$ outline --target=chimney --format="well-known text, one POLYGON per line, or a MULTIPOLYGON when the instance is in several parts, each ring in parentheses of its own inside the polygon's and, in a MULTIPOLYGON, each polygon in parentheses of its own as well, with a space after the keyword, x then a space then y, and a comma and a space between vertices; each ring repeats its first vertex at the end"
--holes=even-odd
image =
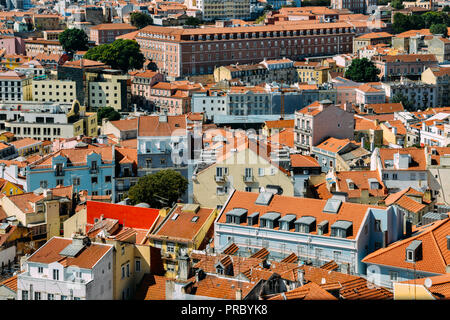
POLYGON ((43 193, 45 199, 48 200, 52 200, 53 196, 52 198, 53 193, 51 189, 45 189, 43 193))
POLYGON ((238 288, 236 291, 236 300, 242 300, 242 289, 238 288))
POLYGON ((302 286, 304 285, 304 269, 303 269, 299 267, 297 270, 297 279, 298 277, 297 281, 301 284, 299 285, 302 286))

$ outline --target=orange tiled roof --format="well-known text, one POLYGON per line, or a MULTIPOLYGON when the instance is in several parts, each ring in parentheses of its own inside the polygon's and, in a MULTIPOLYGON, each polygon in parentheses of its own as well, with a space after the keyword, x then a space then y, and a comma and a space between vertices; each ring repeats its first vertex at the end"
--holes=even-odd
POLYGON ((2 285, 7 287, 11 290, 15 292, 17 292, 17 275, 15 275, 7 279, 0 283, 0 286, 2 286, 2 285))
MULTIPOLYGON (((384 170, 386 169, 385 162, 387 160, 394 160, 394 154, 398 153, 403 154, 409 154, 411 157, 411 163, 409 163, 408 169, 402 169, 405 170, 426 170, 426 159, 424 149, 412 148, 413 147, 408 148, 393 149, 383 148, 379 148, 381 162, 384 170)), ((401 169, 394 169, 397 170, 403 170, 401 169)))
POLYGON ((294 119, 289 119, 287 120, 280 120, 266 121, 265 123, 268 129, 276 128, 293 128, 294 126, 294 119))
POLYGON ((223 278, 212 275, 207 275, 204 279, 198 282, 193 285, 194 289, 195 295, 205 297, 219 298, 229 300, 236 300, 236 291, 241 288, 242 292, 242 297, 243 299, 257 286, 259 282, 244 282, 236 280, 223 278))
POLYGON ((446 274, 446 266, 450 264, 450 250, 447 249, 447 243, 446 236, 450 234, 450 219, 449 218, 435 222, 417 229, 417 232, 407 239, 397 241, 385 248, 380 249, 366 256, 361 262, 372 264, 377 264, 407 269, 427 272, 441 274, 446 274), (406 248, 415 240, 422 241, 422 259, 413 263, 407 262, 405 259, 406 248))
POLYGON ((388 103, 368 104, 367 103, 366 108, 370 108, 374 110, 372 111, 377 114, 386 114, 391 113, 404 111, 404 108, 401 102, 397 103, 388 103))
POLYGON ((24 138, 19 140, 11 142, 10 142, 16 149, 20 149, 26 147, 37 144, 42 144, 42 141, 37 140, 30 138, 24 138))
POLYGON ((135 300, 166 300, 166 281, 169 280, 165 277, 151 274, 145 274, 138 288, 135 296, 135 300))
POLYGON ((415 279, 406 281, 400 283, 419 285, 425 285, 425 280, 428 278, 432 281, 432 286, 426 289, 431 292, 436 298, 441 299, 450 299, 450 274, 446 274, 437 276, 415 279))
POLYGON ((303 155, 299 154, 292 154, 290 155, 291 165, 293 167, 320 167, 316 159, 310 156, 303 155))
MULTIPOLYGON (((223 209, 223 214, 218 218, 217 223, 226 223, 226 213, 234 208, 243 208, 247 209, 249 213, 258 212, 262 217, 265 213, 272 212, 278 212, 282 217, 288 214, 292 214, 299 218, 303 216, 311 216, 316 218, 317 223, 327 220, 330 225, 339 220, 351 221, 353 224, 353 233, 346 238, 350 239, 354 239, 369 208, 382 208, 377 206, 358 204, 346 202, 342 202, 337 215, 322 211, 328 201, 308 198, 291 197, 279 195, 274 195, 269 205, 267 206, 254 204, 259 194, 250 192, 244 192, 235 190, 227 204, 223 209)), ((324 236, 329 236, 331 231, 330 227, 329 230, 324 236)), ((247 221, 240 224, 246 226, 247 221)), ((310 233, 316 235, 317 230, 310 233)), ((275 230, 280 229, 277 226, 275 230)))
POLYGON ((382 197, 387 194, 387 190, 384 184, 380 178, 377 171, 342 171, 336 173, 338 188, 339 186, 339 191, 346 192, 349 198, 357 198, 361 197, 362 190, 368 190, 369 196, 376 197, 382 197), (379 184, 380 188, 378 189, 371 189, 370 186, 369 179, 376 179, 379 184), (347 180, 350 180, 354 183, 355 187, 353 190, 349 188, 347 180))
POLYGON ((126 131, 137 130, 137 118, 133 118, 135 119, 126 119, 113 121, 109 122, 115 127, 121 131, 126 131))
POLYGON ((294 129, 292 128, 285 128, 287 129, 283 129, 276 133, 270 136, 268 139, 271 143, 275 143, 293 148, 294 146, 294 129))
POLYGON ((178 115, 176 116, 167 116, 167 122, 163 122, 159 121, 159 116, 142 116, 138 118, 138 136, 169 136, 176 131, 180 134, 186 130, 186 115, 178 115))
POLYGON ((55 262, 59 262, 65 266, 76 266, 81 268, 90 269, 113 247, 111 245, 107 245, 95 243, 92 243, 84 249, 75 257, 67 257, 59 254, 62 250, 72 243, 72 239, 68 239, 57 237, 53 237, 29 257, 27 261, 32 262, 48 264, 55 262))
POLYGON ((106 24, 102 24, 96 25, 90 28, 90 30, 136 30, 137 28, 129 24, 123 23, 104 23, 106 24))
POLYGON ((320 286, 312 281, 308 283, 295 289, 279 294, 277 294, 269 298, 268 300, 337 300, 337 298, 335 297, 320 286))
POLYGON ((351 141, 348 139, 339 139, 331 137, 314 147, 324 150, 335 153, 339 151, 344 147, 348 145, 351 141))
POLYGON ((182 210, 184 205, 178 205, 167 220, 159 227, 157 231, 149 236, 152 238, 167 238, 188 241, 193 241, 198 232, 204 225, 215 209, 205 208, 200 207, 197 212, 186 211, 182 210), (178 215, 175 220, 171 219, 176 215, 178 215), (197 217, 196 221, 192 220, 197 217))

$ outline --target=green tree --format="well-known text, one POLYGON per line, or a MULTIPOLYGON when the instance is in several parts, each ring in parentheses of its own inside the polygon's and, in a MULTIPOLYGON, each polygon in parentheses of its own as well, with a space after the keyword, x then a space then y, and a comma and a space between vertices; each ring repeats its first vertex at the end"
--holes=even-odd
POLYGON ((125 72, 131 69, 141 69, 145 60, 144 56, 140 51, 140 46, 136 41, 127 39, 119 39, 110 44, 105 44, 89 49, 84 56, 85 59, 88 59, 102 62, 111 66, 112 68, 119 69, 125 72))
POLYGON ((149 25, 153 24, 153 19, 149 15, 142 12, 132 12, 130 15, 130 21, 132 25, 139 29, 141 29, 149 25))
POLYGON ((441 34, 445 37, 447 37, 448 33, 448 30, 446 25, 444 24, 432 24, 430 28, 430 32, 433 34, 441 34))
POLYGON ((394 9, 401 10, 399 9, 404 9, 403 1, 401 0, 394 0, 392 2, 391 0, 391 5, 394 9))
POLYGON ((360 59, 353 59, 352 63, 348 68, 345 73, 345 77, 351 80, 358 82, 374 82, 379 80, 378 75, 380 71, 374 64, 374 63, 366 58, 360 59))
POLYGON ((450 12, 450 6, 446 5, 445 5, 443 9, 443 12, 450 12))
POLYGON ((195 17, 191 17, 191 16, 187 18, 185 24, 186 25, 194 26, 198 26, 198 25, 202 24, 202 20, 199 19, 195 17))
POLYGON ((413 101, 408 100, 408 98, 404 95, 402 93, 398 93, 394 95, 391 101, 391 102, 396 103, 402 103, 403 106, 406 110, 411 111, 415 111, 415 105, 413 101))
POLYGON ((63 48, 67 52, 72 53, 79 50, 83 51, 88 50, 88 37, 84 31, 80 29, 73 28, 71 29, 67 29, 62 32, 58 37, 59 41, 63 48))
POLYGON ((101 124, 103 118, 107 118, 110 121, 120 120, 121 117, 119 112, 114 109, 115 108, 109 107, 101 107, 97 112, 97 116, 98 124, 101 124))
POLYGON ((133 204, 137 204, 143 202, 147 203, 154 208, 160 208, 166 206, 171 206, 186 192, 188 185, 188 180, 177 171, 170 169, 166 169, 141 177, 135 185, 131 187, 128 193, 128 196, 133 204))

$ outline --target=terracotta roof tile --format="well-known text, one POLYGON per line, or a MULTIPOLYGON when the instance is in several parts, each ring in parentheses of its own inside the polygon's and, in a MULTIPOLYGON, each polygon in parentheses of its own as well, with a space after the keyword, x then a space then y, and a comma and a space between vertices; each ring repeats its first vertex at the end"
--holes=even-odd
POLYGON ((11 290, 15 292, 17 292, 17 275, 15 275, 7 279, 0 283, 0 286, 4 285, 5 286, 9 288, 11 290))
POLYGON ((446 274, 446 266, 450 264, 450 250, 447 249, 447 243, 446 236, 450 234, 450 220, 449 218, 418 228, 416 232, 410 237, 406 239, 397 241, 384 248, 378 250, 365 257, 362 261, 369 264, 377 264, 407 269, 427 272, 441 274, 446 274), (422 259, 413 264, 405 260, 406 248, 415 240, 422 241, 422 259))
POLYGON ((313 281, 302 286, 292 290, 279 294, 272 296, 267 300, 337 300, 337 298, 332 295, 313 281))
POLYGON ((294 167, 320 167, 316 159, 310 156, 303 155, 299 154, 291 154, 290 156, 291 166, 294 167))
POLYGON ((66 257, 59 254, 62 250, 72 243, 72 239, 68 239, 56 237, 53 237, 29 257, 27 261, 32 262, 48 264, 55 262, 64 262, 65 266, 75 266, 82 268, 91 269, 107 252, 113 248, 111 245, 107 245, 95 243, 92 243, 74 257, 66 257))
POLYGON ((134 300, 166 300, 166 281, 169 280, 165 277, 151 274, 145 274, 138 288, 134 300))

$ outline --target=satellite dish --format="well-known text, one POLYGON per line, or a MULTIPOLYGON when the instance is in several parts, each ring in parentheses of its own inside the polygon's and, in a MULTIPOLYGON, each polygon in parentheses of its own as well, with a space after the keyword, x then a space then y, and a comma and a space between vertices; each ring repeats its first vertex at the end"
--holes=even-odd
POLYGON ((426 288, 430 288, 432 285, 432 280, 430 278, 426 278, 424 284, 426 288))

